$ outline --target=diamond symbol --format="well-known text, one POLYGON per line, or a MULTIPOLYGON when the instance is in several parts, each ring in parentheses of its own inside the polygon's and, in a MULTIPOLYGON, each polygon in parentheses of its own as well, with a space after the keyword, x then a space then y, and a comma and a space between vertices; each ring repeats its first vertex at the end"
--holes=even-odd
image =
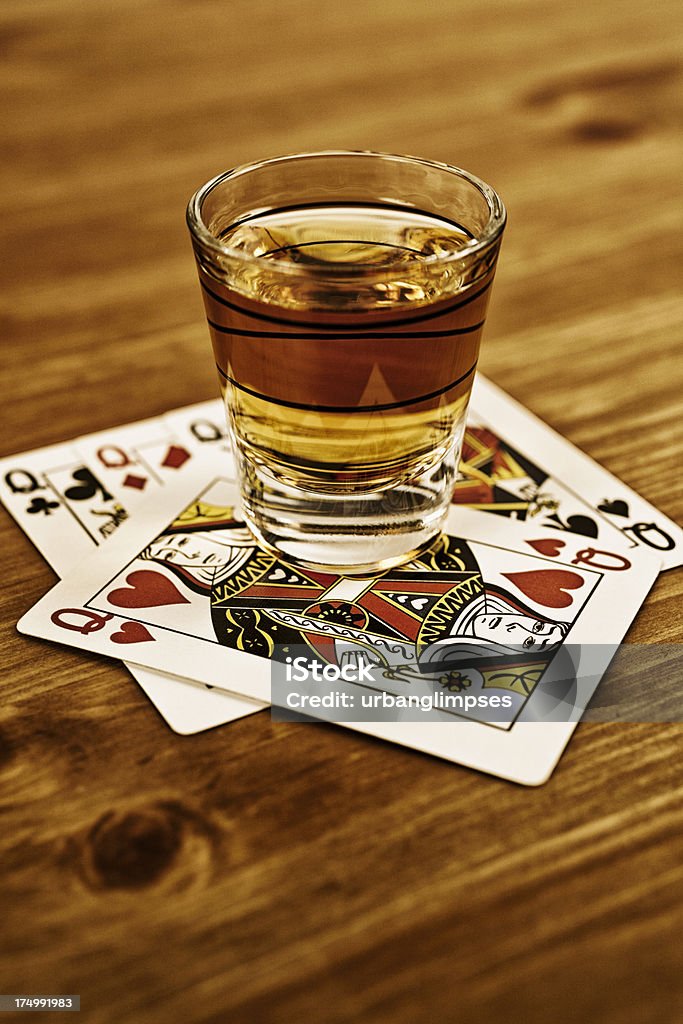
POLYGON ((189 452, 183 447, 173 445, 170 446, 166 455, 161 464, 167 467, 176 469, 181 467, 191 456, 189 452))
POLYGON ((134 488, 139 490, 143 490, 148 482, 147 479, 133 474, 128 474, 123 481, 123 485, 129 487, 134 488))

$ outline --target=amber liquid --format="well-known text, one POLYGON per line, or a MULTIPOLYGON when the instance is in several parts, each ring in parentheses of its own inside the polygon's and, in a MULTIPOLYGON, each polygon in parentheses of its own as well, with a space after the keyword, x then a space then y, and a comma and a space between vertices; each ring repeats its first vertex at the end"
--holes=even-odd
POLYGON ((259 258, 231 287, 200 271, 215 356, 235 444, 248 466, 261 469, 287 486, 319 494, 365 494, 389 489, 437 470, 461 441, 493 269, 479 265, 473 280, 457 260, 435 273, 436 257, 459 252, 473 240, 460 225, 405 209, 370 205, 318 206, 265 213, 221 232, 224 244, 259 258), (326 291, 325 272, 331 268, 345 278, 338 294, 326 291), (302 275, 269 273, 285 263, 300 268, 302 275))

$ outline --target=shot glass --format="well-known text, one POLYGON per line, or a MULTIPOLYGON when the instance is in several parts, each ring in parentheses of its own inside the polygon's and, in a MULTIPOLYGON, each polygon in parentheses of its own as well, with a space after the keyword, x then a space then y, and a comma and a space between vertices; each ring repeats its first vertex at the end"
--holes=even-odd
POLYGON ((288 156, 237 167, 209 180, 189 201, 187 216, 238 470, 243 517, 261 544, 289 562, 351 574, 378 571, 409 559, 437 536, 451 503, 471 389, 506 215, 502 202, 492 188, 465 170, 417 158, 368 152, 331 151, 288 156))

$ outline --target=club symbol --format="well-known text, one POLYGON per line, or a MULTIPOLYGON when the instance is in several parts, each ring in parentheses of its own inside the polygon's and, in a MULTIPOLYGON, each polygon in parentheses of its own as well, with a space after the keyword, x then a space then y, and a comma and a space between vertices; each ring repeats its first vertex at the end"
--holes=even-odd
POLYGON ((56 509, 60 507, 60 503, 57 501, 49 501, 42 496, 40 497, 34 497, 28 505, 26 510, 28 514, 35 514, 42 513, 46 515, 51 515, 53 509, 56 509))

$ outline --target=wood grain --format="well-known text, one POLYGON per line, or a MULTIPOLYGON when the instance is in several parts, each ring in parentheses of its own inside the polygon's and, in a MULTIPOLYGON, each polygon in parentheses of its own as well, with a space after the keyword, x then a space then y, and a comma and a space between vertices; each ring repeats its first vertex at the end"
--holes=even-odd
MULTIPOLYGON (((183 211, 193 189, 226 166, 285 152, 337 147, 409 152, 466 166, 497 187, 511 212, 482 351, 483 371, 669 515, 683 516, 680 273, 680 5, 663 0, 654 7, 614 0, 594 5, 559 5, 552 0, 313 3, 122 0, 108 6, 65 0, 5 0, 2 12, 3 161, 0 168, 4 454, 54 442, 213 396, 216 388, 183 211)), ((2 904, 0 991, 82 994, 83 1019, 93 1024, 365 1022, 671 1022, 681 1019, 681 726, 583 724, 547 786, 531 791, 332 727, 273 724, 266 713, 184 739, 169 732, 123 669, 103 660, 16 636, 13 623, 53 582, 51 571, 5 515, 0 527, 6 557, 0 632, 5 680, 0 725, 2 904)), ((681 572, 662 575, 629 635, 631 640, 681 642, 681 572)))

